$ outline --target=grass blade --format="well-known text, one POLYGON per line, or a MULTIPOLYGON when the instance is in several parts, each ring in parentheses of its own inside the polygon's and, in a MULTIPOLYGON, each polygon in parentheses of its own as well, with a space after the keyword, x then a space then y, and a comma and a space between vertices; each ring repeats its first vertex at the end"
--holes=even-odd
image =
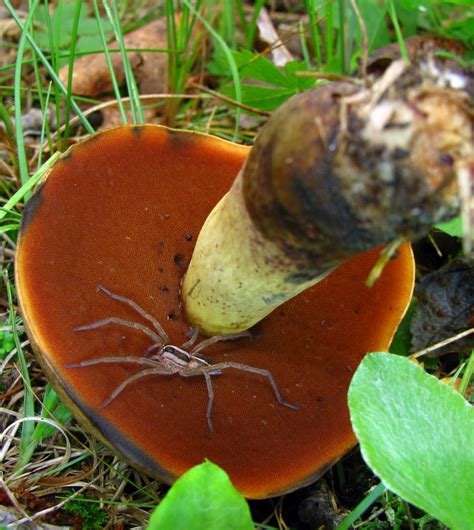
POLYGON ((469 387, 473 376, 474 370, 474 351, 472 351, 468 361, 458 390, 462 395, 466 396, 467 391, 469 387))
POLYGON ((248 49, 252 49, 254 44, 255 36, 257 28, 257 22, 258 16, 265 3, 265 0, 256 0, 253 10, 252 16, 250 22, 246 31, 245 48, 248 49))
POLYGON ((52 164, 60 157, 61 153, 58 152, 53 155, 50 158, 23 186, 8 200, 0 211, 0 220, 4 218, 7 215, 8 211, 15 207, 18 202, 35 186, 44 175, 52 164))
POLYGON ((345 0, 339 0, 339 29, 338 36, 339 58, 340 64, 339 69, 341 74, 346 74, 346 33, 345 29, 346 19, 346 7, 345 0))
POLYGON ((383 494, 386 488, 381 482, 361 501, 341 523, 337 526, 336 530, 347 530, 354 524, 373 503, 383 494))
MULTIPOLYGON (((27 40, 26 33, 23 32, 20 38, 18 48, 15 72, 14 94, 15 116, 16 142, 18 162, 18 167, 20 175, 20 180, 23 185, 29 180, 29 173, 23 134, 22 119, 21 93, 20 90, 21 85, 22 61, 27 40)), ((29 28, 33 19, 35 12, 39 0, 35 0, 32 5, 26 20, 25 23, 25 27, 29 28)))
POLYGON ((48 89, 44 105, 42 109, 43 113, 43 120, 40 138, 40 148, 38 154, 38 158, 37 171, 39 171, 42 164, 42 160, 44 141, 45 134, 48 134, 48 143, 52 152, 52 146, 51 137, 48 119, 47 115, 52 86, 50 82, 48 89))
MULTIPOLYGON (((231 51, 225 41, 199 13, 188 0, 183 0, 183 3, 189 7, 189 8, 206 28, 210 34, 221 48, 229 65, 234 85, 235 94, 235 98, 238 103, 242 105, 242 91, 241 82, 237 66, 231 51)), ((234 140, 236 140, 238 136, 241 110, 237 107, 235 116, 236 124, 234 134, 234 140)))
MULTIPOLYGON (((68 92, 66 88, 60 80, 51 64, 47 59, 45 55, 36 43, 28 30, 27 30, 11 4, 10 0, 4 0, 5 6, 19 28, 25 34, 28 41, 51 77, 55 86, 57 86, 61 93, 65 96, 67 96, 68 92)), ((92 134, 96 131, 94 129, 73 98, 71 98, 71 106, 79 118, 83 126, 88 133, 92 134)))
POLYGON ((396 11, 395 5, 393 0, 388 0, 388 9, 389 13, 397 38, 397 40, 402 58, 408 62, 410 62, 410 60, 403 35, 401 30, 396 11))
MULTIPOLYGON (((318 26, 318 20, 317 11, 318 7, 315 0, 305 0, 305 5, 309 20, 309 27, 313 49, 313 53, 316 60, 316 67, 319 71, 321 69, 323 64, 322 57, 320 42, 320 38, 318 26)), ((301 38, 302 42, 305 40, 301 38)))
MULTIPOLYGON (((16 320, 14 317, 15 312, 13 298, 12 288, 7 270, 4 270, 4 281, 6 286, 9 308, 9 324, 11 328, 16 349, 20 373, 23 381, 24 391, 23 412, 22 410, 23 417, 34 417, 34 397, 31 388, 31 381, 29 375, 27 363, 24 356, 16 325, 16 320)), ((29 461, 25 459, 26 454, 25 451, 31 441, 34 429, 34 422, 30 421, 25 421, 22 425, 19 452, 19 459, 16 465, 16 469, 20 469, 29 461)))
MULTIPOLYGON (((71 109, 72 87, 72 83, 76 49, 78 28, 82 5, 82 0, 76 0, 76 1, 73 19, 73 24, 71 38, 71 48, 69 57, 68 68, 67 93, 66 98, 65 121, 65 128, 63 140, 63 149, 67 149, 68 140, 70 129, 70 122, 69 124, 71 109)), ((59 46, 57 48, 59 51, 59 46)))
POLYGON ((112 61, 111 56, 102 22, 102 18, 99 11, 97 0, 93 0, 93 6, 95 15, 97 20, 99 31, 106 60, 111 78, 112 83, 115 96, 119 110, 121 118, 123 124, 127 124, 128 122, 119 87, 115 73, 112 61))
POLYGON ((124 69, 125 77, 128 93, 130 97, 131 110, 134 124, 142 124, 145 122, 142 109, 138 90, 136 82, 127 53, 118 13, 117 4, 116 0, 112 0, 112 10, 106 0, 103 0, 102 3, 114 30, 115 37, 119 45, 124 69))

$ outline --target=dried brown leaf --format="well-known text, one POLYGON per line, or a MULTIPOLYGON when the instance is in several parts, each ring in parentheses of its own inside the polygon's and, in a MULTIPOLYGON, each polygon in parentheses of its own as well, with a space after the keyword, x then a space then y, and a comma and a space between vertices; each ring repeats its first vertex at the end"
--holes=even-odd
MULTIPOLYGON (((411 330, 413 337, 412 346, 415 351, 419 350, 457 334, 471 327, 474 321, 474 261, 469 258, 458 258, 451 261, 439 270, 425 276, 418 286, 415 292, 418 302, 411 325, 411 330)), ((471 334, 460 340, 434 351, 431 355, 436 356, 451 351, 470 351, 474 346, 474 335, 471 334)))
MULTIPOLYGON (((75 61, 72 84, 72 92, 77 95, 95 97, 101 94, 112 91, 113 87, 110 73, 104 52, 83 57, 75 61)), ((127 54, 142 95, 162 92, 166 89, 167 79, 167 53, 156 51, 151 52, 139 51, 132 51, 127 54)), ((128 34, 124 38, 126 48, 157 49, 163 49, 167 48, 166 33, 166 20, 158 19, 128 34)), ((121 54, 115 51, 111 56, 113 67, 118 83, 122 84, 125 77, 121 54)), ((59 76, 62 82, 67 85, 68 71, 68 65, 61 69, 59 76)), ((115 41, 109 44, 109 49, 118 49, 120 45, 115 41)))

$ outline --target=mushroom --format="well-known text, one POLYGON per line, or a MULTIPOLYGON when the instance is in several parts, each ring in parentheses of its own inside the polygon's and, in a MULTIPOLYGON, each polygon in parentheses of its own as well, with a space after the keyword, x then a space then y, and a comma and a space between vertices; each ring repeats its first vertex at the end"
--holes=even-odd
MULTIPOLYGON (((367 238, 367 231, 357 226, 343 230, 343 246, 321 241, 309 219, 314 203, 306 201, 306 194, 318 179, 299 180, 298 168, 308 170, 308 157, 322 156, 322 166, 327 169, 343 144, 361 179, 364 167, 357 167, 352 149, 352 108, 360 109, 350 98, 357 98, 359 88, 351 85, 330 85, 296 97, 269 120, 253 149, 202 134, 183 132, 152 125, 111 128, 75 145, 53 165, 26 206, 16 260, 16 283, 23 320, 40 363, 60 395, 84 426, 139 470, 171 484, 185 470, 207 458, 225 468, 235 485, 248 498, 260 498, 286 493, 311 482, 355 444, 345 398, 353 371, 367 351, 386 350, 411 298, 414 283, 414 262, 409 244, 403 244, 371 289, 364 282, 378 259, 380 249, 366 250, 401 234, 408 237, 426 229, 430 218, 445 217, 458 207, 451 181, 442 193, 423 195, 432 184, 421 171, 419 182, 429 181, 421 193, 425 213, 415 215, 419 222, 388 209, 375 222, 376 237, 367 238), (225 194, 224 204, 252 205, 247 218, 259 220, 263 239, 269 240, 275 227, 282 228, 271 248, 298 258, 289 264, 273 254, 280 280, 289 276, 299 296, 291 298, 284 289, 276 289, 272 308, 277 308, 263 319, 260 305, 250 317, 245 295, 245 319, 237 327, 229 314, 240 313, 238 304, 228 308, 221 292, 212 293, 212 285, 247 294, 247 279, 253 285, 267 283, 274 289, 268 269, 255 268, 257 280, 248 267, 236 271, 239 251, 208 238, 222 237, 222 232, 208 234, 215 212, 205 221, 213 206, 225 194), (128 385, 115 397, 111 398, 123 382, 144 369, 136 362, 94 362, 103 357, 142 357, 153 342, 143 328, 151 314, 160 323, 174 346, 188 341, 190 327, 198 325, 207 334, 235 332, 253 325, 250 338, 242 336, 236 341, 219 341, 202 352, 217 363, 240 363, 270 372, 285 402, 298 405, 298 410, 279 404, 268 379, 260 374, 231 369, 211 374, 214 393, 212 417, 213 432, 205 418, 209 397, 204 376, 186 378, 171 374, 152 374, 128 385), (279 187, 266 183, 268 166, 292 169, 278 171, 279 181, 287 181, 296 193, 292 197, 284 192, 281 204, 265 194, 279 187), (330 128, 346 106, 349 109, 347 137, 330 128), (326 254, 335 245, 335 253, 317 264, 314 240, 326 254), (217 316, 203 317, 211 303, 220 303, 222 310, 217 316), (204 266, 205 251, 224 260, 213 259, 212 271, 204 266), (303 133, 286 148, 290 131, 303 133), (291 220, 301 211, 303 222, 296 229, 291 220), (113 317, 121 320, 90 326, 113 317), (379 226, 386 215, 393 224, 379 226), (138 323, 134 330, 119 322, 138 323), (256 191, 251 175, 264 192, 256 191), (201 227, 197 252, 194 249, 201 227), (301 287, 315 284, 301 293, 301 287)), ((346 208, 332 205, 335 188, 329 183, 321 197, 331 206, 323 213, 330 216, 324 236, 352 221, 346 208)), ((248 220, 238 215, 225 230, 240 224, 248 229, 248 220)), ((337 159, 343 170, 349 161, 343 157, 337 159)), ((390 206, 390 199, 382 195, 382 206, 390 206)), ((357 191, 356 180, 350 184, 352 191, 357 191)), ((251 295, 258 301, 262 290, 251 295)), ((265 264, 265 254, 256 257, 265 264)))

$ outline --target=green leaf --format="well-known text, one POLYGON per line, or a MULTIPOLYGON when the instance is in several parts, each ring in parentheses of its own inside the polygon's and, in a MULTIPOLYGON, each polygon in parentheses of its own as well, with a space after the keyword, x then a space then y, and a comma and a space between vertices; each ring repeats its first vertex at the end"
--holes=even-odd
MULTIPOLYGON (((290 87, 292 84, 281 70, 268 59, 259 54, 246 50, 242 51, 232 51, 232 56, 239 71, 241 79, 251 79, 262 82, 281 87, 290 87)), ((212 61, 208 62, 206 66, 209 71, 214 75, 226 77, 229 75, 229 68, 224 55, 219 49, 215 49, 212 61)))
POLYGON ((76 52, 93 52, 96 50, 101 49, 102 44, 101 39, 99 35, 87 35, 82 37, 77 41, 76 52))
POLYGON ((208 461, 192 468, 179 478, 152 514, 147 529, 153 530, 253 530, 254 526, 250 514, 249 508, 245 500, 232 485, 228 476, 223 470, 213 463, 208 461))
POLYGON ((428 374, 418 365, 406 358, 386 353, 370 353, 363 361, 355 373, 349 391, 349 404, 353 428, 359 440, 363 456, 367 463, 389 489, 437 518, 454 530, 472 530, 474 526, 474 409, 457 391, 428 374))
POLYGON ((411 348, 412 334, 410 329, 413 316, 416 308, 417 300, 413 298, 409 307, 398 328, 390 346, 390 352, 399 355, 405 356, 409 354, 411 348))
POLYGON ((284 70, 288 78, 288 86, 296 89, 301 91, 310 89, 314 86, 316 82, 316 78, 312 77, 308 77, 298 76, 298 72, 311 72, 312 70, 308 68, 306 64, 302 62, 296 61, 291 61, 284 66, 284 70))
POLYGON ((255 54, 249 51, 242 51, 240 52, 233 52, 233 55, 240 72, 242 78, 249 78, 271 84, 276 86, 287 87, 289 86, 287 77, 281 72, 279 68, 266 58, 258 54, 255 54))
POLYGON ((13 334, 11 331, 2 331, 0 334, 0 359, 3 360, 10 351, 14 348, 15 344, 13 334))
MULTIPOLYGON (((77 51, 88 51, 100 48, 101 41, 99 35, 98 23, 95 18, 88 16, 90 11, 85 5, 81 12, 78 28, 78 44, 76 47, 77 51)), ((60 36, 59 48, 64 49, 68 48, 71 44, 74 13, 76 2, 62 2, 61 10, 55 9, 51 22, 53 26, 58 23, 62 30, 60 36)), ((45 10, 47 6, 40 6, 36 22, 41 29, 35 33, 36 43, 41 47, 47 50, 50 50, 50 38, 47 29, 45 10)), ((100 20, 105 34, 112 34, 113 28, 110 22, 106 20, 100 20)))
POLYGON ((462 229, 462 221, 461 216, 459 216, 447 222, 437 224, 436 227, 437 228, 453 237, 457 237, 461 238, 463 230, 462 229))
POLYGON ((446 28, 446 32, 451 38, 455 38, 465 40, 469 43, 473 43, 474 29, 474 17, 473 16, 461 20, 455 21, 446 28))
MULTIPOLYGON (((293 90, 282 88, 275 88, 252 85, 242 85, 242 102, 247 105, 266 111, 272 111, 277 108, 296 92, 293 90)), ((233 99, 236 99, 233 86, 223 89, 223 93, 233 99)))
MULTIPOLYGON (((89 17, 82 17, 79 22, 79 34, 81 38, 84 36, 98 36, 98 22, 95 18, 89 17)), ((101 24, 105 33, 112 34, 113 30, 112 24, 107 20, 100 19, 101 24)))
MULTIPOLYGON (((387 7, 385 2, 379 6, 377 2, 369 1, 359 3, 359 8, 363 19, 365 23, 367 33, 369 50, 373 50, 387 45, 391 42, 390 35, 386 22, 387 12, 387 7)), ((358 29, 358 33, 360 33, 360 29, 358 29)))

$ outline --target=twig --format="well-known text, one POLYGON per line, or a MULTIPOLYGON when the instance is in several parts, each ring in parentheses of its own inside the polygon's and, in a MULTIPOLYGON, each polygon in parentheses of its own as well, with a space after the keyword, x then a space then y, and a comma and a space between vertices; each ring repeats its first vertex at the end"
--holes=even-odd
MULTIPOLYGON (((2 238, 13 248, 11 249, 16 249, 16 243, 4 232, 2 233, 1 234, 2 238)), ((5 250, 5 253, 7 253, 7 249, 3 249, 5 250)))
POLYGON ((259 115, 268 117, 271 116, 271 112, 264 111, 239 102, 235 100, 217 92, 202 85, 194 84, 192 85, 204 92, 209 94, 221 100, 231 104, 242 109, 259 115))
POLYGON ((470 328, 454 336, 444 340, 426 348, 419 351, 411 355, 410 358, 415 359, 430 352, 441 348, 447 345, 457 341, 473 333, 474 333, 474 328, 470 328))

